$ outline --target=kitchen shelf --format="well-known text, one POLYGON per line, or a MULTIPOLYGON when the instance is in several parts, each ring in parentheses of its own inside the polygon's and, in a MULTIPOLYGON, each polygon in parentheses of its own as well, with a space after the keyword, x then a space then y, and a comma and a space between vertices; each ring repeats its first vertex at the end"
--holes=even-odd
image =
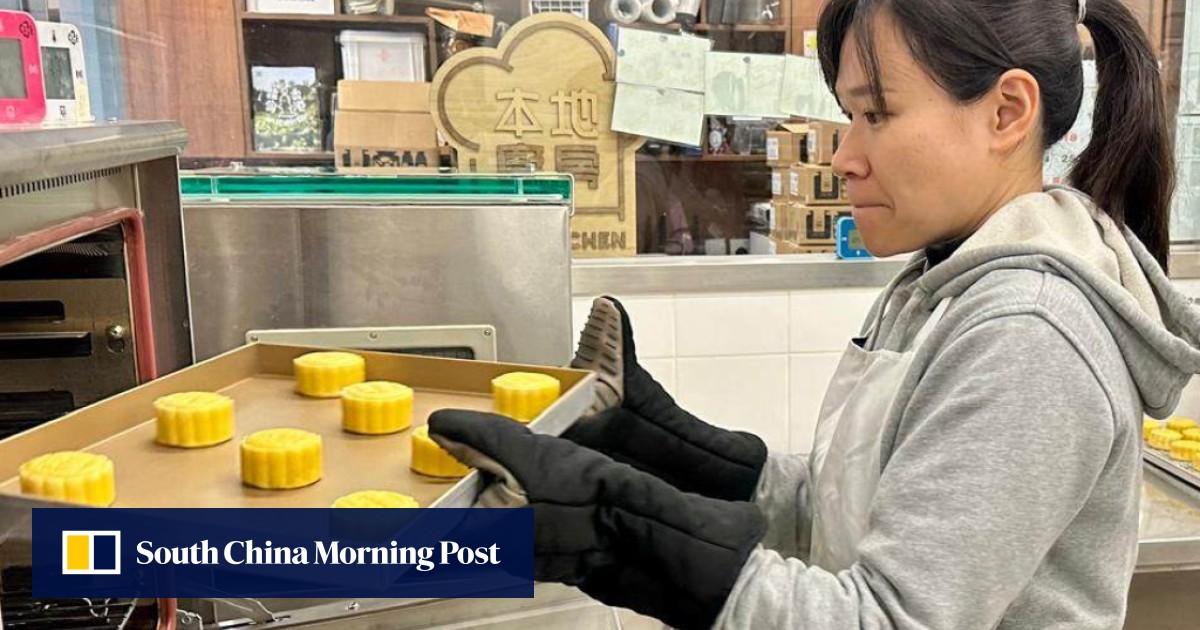
POLYGON ((749 32, 778 33, 787 33, 789 29, 787 25, 771 24, 708 24, 698 23, 695 27, 696 32, 749 32))
POLYGON ((299 25, 326 25, 332 28, 347 26, 378 25, 384 26, 391 25, 401 25, 426 26, 431 22, 431 18, 420 16, 354 15, 346 14, 332 14, 328 15, 314 14, 243 13, 241 18, 244 23, 260 22, 294 24, 299 25))
POLYGON ((280 162, 333 162, 335 154, 331 151, 326 151, 306 153, 274 152, 266 152, 252 151, 248 157, 252 159, 262 159, 280 162))

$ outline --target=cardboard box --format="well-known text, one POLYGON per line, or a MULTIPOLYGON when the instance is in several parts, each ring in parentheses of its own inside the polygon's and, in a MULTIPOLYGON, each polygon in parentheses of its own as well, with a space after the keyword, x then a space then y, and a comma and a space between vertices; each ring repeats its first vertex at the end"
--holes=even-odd
POLYGON ((768 165, 775 167, 786 167, 793 163, 806 161, 807 151, 807 134, 809 126, 803 123, 782 123, 777 129, 767 132, 766 153, 768 165))
POLYGON ((835 245, 801 245, 782 238, 774 234, 766 238, 769 240, 769 245, 765 247, 758 245, 758 251, 774 255, 808 254, 831 253, 835 251, 835 245))
POLYGON ((771 174, 771 193, 774 198, 781 198, 787 197, 790 168, 773 168, 771 174))
POLYGON ((335 116, 334 143, 338 169, 385 168, 390 172, 435 172, 439 164, 440 154, 435 123, 429 109, 430 83, 357 81, 343 80, 338 82, 338 110, 335 116))
POLYGON ((771 215, 769 218, 769 228, 771 232, 775 232, 783 230, 787 219, 786 213, 787 207, 791 204, 783 199, 777 199, 772 201, 771 206, 771 215))
POLYGON ((844 216, 852 216, 851 209, 847 206, 804 206, 794 205, 796 237, 792 240, 799 245, 828 245, 831 249, 836 243, 836 224, 838 219, 844 216))
POLYGON ((808 164, 794 164, 789 171, 789 179, 788 194, 792 201, 805 205, 848 205, 844 179, 836 175, 831 166, 820 166, 808 164))
POLYGON ((798 242, 804 225, 804 216, 805 206, 790 202, 774 203, 775 215, 775 225, 772 229, 772 234, 785 241, 798 242))
POLYGON ((845 131, 846 126, 841 124, 828 122, 810 122, 808 126, 806 141, 806 155, 803 161, 807 163, 821 165, 828 165, 832 163, 833 156, 839 147, 841 134, 845 131))
POLYGON ((773 205, 776 217, 775 224, 772 228, 771 233, 777 237, 784 240, 790 240, 795 237, 794 224, 794 214, 792 211, 792 204, 789 202, 780 202, 773 205))

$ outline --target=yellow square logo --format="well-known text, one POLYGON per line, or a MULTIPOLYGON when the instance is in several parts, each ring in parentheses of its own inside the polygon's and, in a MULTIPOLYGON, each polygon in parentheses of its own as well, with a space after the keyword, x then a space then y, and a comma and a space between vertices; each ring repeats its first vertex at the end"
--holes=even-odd
POLYGON ((103 575, 120 573, 120 531, 62 531, 62 571, 64 575, 103 575))

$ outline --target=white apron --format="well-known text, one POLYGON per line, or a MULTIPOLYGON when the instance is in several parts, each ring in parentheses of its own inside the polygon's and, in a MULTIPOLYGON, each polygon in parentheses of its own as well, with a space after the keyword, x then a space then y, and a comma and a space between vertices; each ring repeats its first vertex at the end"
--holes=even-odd
MULTIPOLYGON (((883 426, 896 394, 915 353, 949 306, 949 300, 942 299, 905 352, 883 350, 867 351, 851 341, 841 359, 823 399, 810 462, 810 508, 812 512, 812 533, 811 562, 831 572, 847 569, 858 560, 858 545, 867 532, 869 514, 880 475, 880 451, 883 426)), ((876 330, 885 309, 881 307, 870 332, 876 330)))

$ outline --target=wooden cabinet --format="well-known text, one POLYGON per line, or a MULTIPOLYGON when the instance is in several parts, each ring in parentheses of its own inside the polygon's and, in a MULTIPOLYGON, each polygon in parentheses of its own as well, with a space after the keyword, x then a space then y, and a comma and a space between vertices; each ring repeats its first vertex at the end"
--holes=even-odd
POLYGON ((813 30, 817 28, 820 12, 826 0, 790 0, 791 4, 790 13, 790 22, 791 32, 789 54, 803 55, 804 49, 803 34, 804 30, 813 30))
POLYGON ((300 154, 265 154, 255 152, 252 141, 249 75, 251 66, 314 66, 326 98, 322 101, 322 111, 328 113, 327 97, 342 74, 341 52, 336 40, 339 30, 350 29, 420 32, 429 45, 430 76, 438 63, 433 21, 425 16, 323 15, 281 15, 244 12, 245 0, 118 0, 129 117, 142 120, 177 119, 188 130, 190 141, 184 157, 208 161, 246 160, 332 163, 332 153, 300 154))
POLYGON ((242 157, 248 150, 244 119, 246 92, 240 54, 241 45, 236 0, 118 0, 120 28, 124 34, 125 83, 129 118, 141 120, 173 119, 180 121, 189 132, 189 143, 185 155, 195 157, 242 157))

